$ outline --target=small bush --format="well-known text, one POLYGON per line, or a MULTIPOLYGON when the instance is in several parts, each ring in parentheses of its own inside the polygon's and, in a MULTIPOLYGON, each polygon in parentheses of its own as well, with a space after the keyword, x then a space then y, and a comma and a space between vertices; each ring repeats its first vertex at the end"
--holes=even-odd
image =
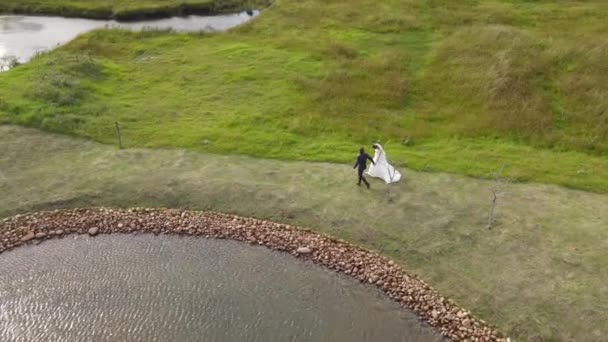
POLYGON ((358 51, 354 48, 345 44, 340 43, 336 42, 329 43, 327 50, 327 55, 334 59, 338 60, 345 59, 353 59, 358 57, 358 51))
POLYGON ((81 84, 79 80, 66 74, 55 72, 47 72, 34 83, 30 94, 39 101, 46 102, 61 106, 67 106, 76 104, 82 97, 83 92, 81 88, 81 84))
POLYGON ((70 114, 57 114, 55 115, 51 115, 43 118, 40 124, 40 128, 56 132, 73 132, 77 130, 80 125, 84 123, 84 119, 76 115, 70 114))
POLYGON ((89 56, 83 55, 65 55, 56 55, 47 60, 47 68, 35 75, 31 85, 29 95, 39 101, 59 106, 73 106, 83 99, 87 92, 82 82, 88 79, 98 79, 101 75, 101 67, 94 59, 89 56), (54 59, 61 59, 60 62, 54 59))
POLYGON ((0 71, 5 71, 21 65, 19 61, 16 56, 8 55, 0 57, 0 71))

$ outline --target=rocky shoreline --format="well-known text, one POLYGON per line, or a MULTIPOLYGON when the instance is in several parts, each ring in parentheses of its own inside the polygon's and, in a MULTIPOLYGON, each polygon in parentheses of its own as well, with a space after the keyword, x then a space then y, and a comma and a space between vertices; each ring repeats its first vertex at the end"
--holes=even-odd
POLYGON ((118 209, 97 208, 85 209, 61 210, 9 217, 0 222, 0 253, 24 245, 71 234, 87 234, 91 235, 121 233, 145 233, 198 236, 209 238, 237 240, 289 253, 297 257, 304 258, 367 283, 375 285, 393 300, 416 313, 421 320, 434 327, 444 336, 454 341, 506 341, 503 335, 483 321, 472 316, 470 312, 457 306, 452 300, 444 297, 423 281, 408 273, 389 259, 378 254, 325 235, 287 225, 261 220, 211 212, 202 212, 168 209, 118 209))

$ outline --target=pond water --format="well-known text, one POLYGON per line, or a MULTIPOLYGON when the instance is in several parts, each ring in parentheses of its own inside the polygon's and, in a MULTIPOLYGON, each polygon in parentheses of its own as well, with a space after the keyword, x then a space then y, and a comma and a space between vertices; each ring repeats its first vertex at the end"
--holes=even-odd
POLYGON ((0 255, 0 341, 7 341, 332 341, 442 341, 441 337, 375 288, 308 262, 264 248, 235 242, 186 237, 139 235, 106 235, 93 238, 81 236, 47 241, 37 246, 26 246, 0 255))
POLYGON ((51 49, 68 42, 83 33, 100 28, 120 28, 132 30, 157 29, 161 30, 170 29, 180 32, 223 31, 247 22, 259 14, 259 10, 250 13, 244 12, 236 14, 212 16, 193 16, 131 22, 119 22, 112 20, 96 20, 72 18, 28 16, 0 16, 0 70, 6 67, 14 57, 19 63, 25 63, 37 53, 51 49))

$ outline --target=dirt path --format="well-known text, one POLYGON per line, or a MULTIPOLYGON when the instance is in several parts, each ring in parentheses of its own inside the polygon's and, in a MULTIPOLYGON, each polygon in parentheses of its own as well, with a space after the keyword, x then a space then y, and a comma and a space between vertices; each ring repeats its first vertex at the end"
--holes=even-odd
POLYGON ((271 161, 242 157, 207 155, 176 150, 117 150, 113 147, 12 126, 0 126, 0 217, 25 212, 56 208, 92 206, 132 207, 137 206, 209 209, 310 227, 376 250, 397 260, 440 291, 484 319, 498 324, 502 331, 518 339, 601 340, 608 332, 608 271, 604 266, 608 261, 608 196, 569 190, 554 186, 521 184, 510 185, 507 195, 499 199, 496 214, 497 224, 493 230, 486 229, 486 216, 491 203, 492 182, 445 174, 416 173, 404 169, 405 182, 389 187, 379 182, 373 182, 371 191, 356 187, 352 166, 317 163, 271 161))

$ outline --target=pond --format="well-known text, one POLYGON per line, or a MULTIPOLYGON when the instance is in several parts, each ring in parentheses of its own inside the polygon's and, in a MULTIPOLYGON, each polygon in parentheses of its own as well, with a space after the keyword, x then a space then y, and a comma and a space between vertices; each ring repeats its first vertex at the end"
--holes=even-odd
POLYGON ((37 246, 26 246, 0 255, 0 341, 290 341, 443 341, 435 331, 419 322, 415 316, 390 300, 376 288, 362 284, 351 278, 283 253, 232 241, 216 240, 189 237, 113 234, 92 238, 81 236, 47 241, 37 246))
POLYGON ((21 63, 25 63, 37 53, 45 51, 66 43, 83 33, 100 28, 119 28, 138 31, 147 29, 166 30, 170 29, 180 32, 198 32, 203 31, 207 32, 224 31, 244 23, 259 15, 259 11, 245 12, 236 14, 212 16, 193 16, 131 22, 119 22, 112 20, 96 20, 72 18, 28 16, 0 16, 0 70, 6 69, 13 61, 21 63))

